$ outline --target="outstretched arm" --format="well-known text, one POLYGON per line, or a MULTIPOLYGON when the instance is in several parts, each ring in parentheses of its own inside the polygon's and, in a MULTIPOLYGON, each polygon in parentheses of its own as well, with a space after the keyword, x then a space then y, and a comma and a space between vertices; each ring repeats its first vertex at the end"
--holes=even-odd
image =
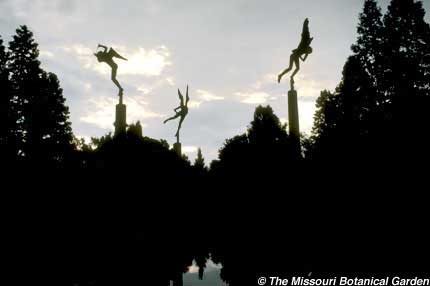
POLYGON ((99 44, 98 43, 98 47, 105 49, 104 50, 104 52, 107 52, 107 47, 103 45, 99 44))
POLYGON ((178 88, 178 94, 180 101, 180 106, 184 106, 184 99, 182 94, 180 90, 178 88))
POLYGON ((303 58, 300 56, 300 58, 303 62, 307 59, 308 55, 307 52, 303 58))
POLYGON ((188 90, 188 86, 187 84, 186 96, 186 100, 185 105, 187 106, 190 99, 189 97, 188 90))

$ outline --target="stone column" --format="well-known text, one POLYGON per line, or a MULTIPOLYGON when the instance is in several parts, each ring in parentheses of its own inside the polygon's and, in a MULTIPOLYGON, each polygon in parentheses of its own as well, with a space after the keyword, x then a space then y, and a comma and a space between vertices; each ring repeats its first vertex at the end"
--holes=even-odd
POLYGON ((173 148, 173 149, 178 155, 178 156, 182 157, 182 150, 181 143, 178 142, 174 143, 173 148))
POLYGON ((125 133, 126 131, 127 124, 126 121, 126 105, 122 103, 122 97, 120 97, 120 103, 116 105, 116 117, 114 125, 115 127, 115 133, 114 135, 116 136, 122 133, 125 133))
POLYGON ((288 121, 289 129, 289 134, 292 141, 295 154, 299 159, 301 156, 300 136, 299 121, 298 105, 297 96, 297 91, 292 88, 288 93, 288 111, 289 123, 288 121))

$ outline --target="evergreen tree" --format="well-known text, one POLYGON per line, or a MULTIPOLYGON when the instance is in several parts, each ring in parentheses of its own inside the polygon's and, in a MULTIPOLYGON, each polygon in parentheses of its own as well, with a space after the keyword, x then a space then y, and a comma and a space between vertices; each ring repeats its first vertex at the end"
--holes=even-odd
POLYGON ((52 73, 43 73, 42 79, 44 86, 42 96, 35 101, 35 109, 36 109, 34 120, 38 123, 37 127, 39 130, 37 131, 41 136, 37 138, 41 145, 41 150, 36 150, 33 152, 40 152, 42 156, 56 163, 60 163, 67 159, 66 156, 69 155, 72 150, 73 135, 70 121, 69 120, 69 110, 65 103, 65 99, 63 95, 63 91, 56 75, 52 73))
POLYGON ((245 134, 239 135, 227 140, 219 152, 219 161, 214 161, 211 165, 211 170, 214 175, 229 176, 233 176, 237 179, 246 177, 255 179, 258 175, 261 178, 280 178, 280 173, 284 172, 286 167, 293 167, 293 165, 288 163, 296 161, 286 128, 286 125, 282 125, 278 117, 274 114, 273 109, 269 106, 258 106, 254 113, 254 118, 245 134))
POLYGON ((282 125, 278 117, 274 113, 273 109, 269 106, 265 107, 259 105, 254 112, 254 118, 248 130, 248 136, 250 144, 263 144, 284 143, 288 140, 288 136, 286 132, 286 125, 282 125))
POLYGON ((37 92, 41 90, 40 81, 42 73, 38 59, 39 52, 37 44, 34 42, 33 35, 25 25, 17 29, 12 41, 9 44, 10 57, 9 66, 11 73, 11 80, 13 96, 13 107, 15 111, 17 125, 16 128, 16 137, 18 144, 18 151, 20 156, 27 156, 26 151, 26 145, 31 144, 29 138, 28 131, 32 123, 31 114, 31 106, 34 101, 33 98, 38 96, 37 92))
POLYGON ((309 159, 315 159, 322 156, 326 152, 327 148, 331 146, 331 141, 336 142, 333 139, 336 132, 337 123, 340 118, 339 97, 329 91, 325 90, 321 92, 321 93, 316 102, 316 111, 314 117, 314 125, 312 130, 312 134, 310 138, 311 143, 310 143, 305 157, 309 159))
POLYGON ((372 129, 375 122, 382 111, 379 107, 382 102, 381 96, 382 92, 378 89, 378 85, 381 80, 382 51, 383 47, 382 37, 383 31, 382 14, 375 0, 365 0, 363 10, 360 14, 357 30, 358 35, 357 42, 352 46, 353 56, 349 57, 344 67, 342 80, 334 94, 324 90, 317 102, 317 111, 314 118, 315 121, 312 136, 315 145, 311 150, 312 156, 327 156, 348 159, 347 153, 357 155, 365 152, 356 152, 365 146, 370 144, 372 129))
MULTIPOLYGON (((384 74, 383 67, 384 63, 383 59, 384 39, 384 28, 381 10, 375 0, 365 0, 363 10, 359 17, 359 24, 357 28, 358 37, 356 43, 351 48, 355 56, 359 61, 363 69, 366 74, 362 74, 369 80, 370 80, 373 88, 367 91, 366 99, 363 99, 363 103, 367 102, 367 106, 362 106, 368 110, 372 121, 381 121, 385 99, 383 90, 380 86, 382 82, 384 74)), ((368 126, 367 129, 371 129, 375 126, 368 126)))
POLYGON ((409 0, 392 0, 388 8, 388 11, 384 18, 385 29, 384 30, 384 71, 385 75, 384 80, 384 88, 390 102, 397 96, 404 97, 404 96, 413 97, 425 95, 430 96, 430 26, 424 20, 425 12, 421 1, 409 0))
POLYGON ((13 148, 14 144, 13 136, 13 131, 14 127, 11 107, 11 94, 9 76, 9 72, 7 67, 7 63, 9 55, 4 45, 3 46, 3 41, 0 37, 0 156, 8 162, 13 158, 14 151, 13 148))
MULTIPOLYGON (((421 2, 412 0, 393 0, 382 23, 380 10, 374 0, 366 0, 360 18, 357 43, 352 46, 353 54, 345 64, 342 81, 334 94, 324 92, 318 101, 312 139, 315 144, 309 154, 330 155, 336 154, 340 158, 348 159, 347 153, 358 158, 368 158, 379 153, 378 157, 393 158, 393 153, 409 155, 413 144, 417 146, 406 134, 417 134, 427 126, 428 119, 424 115, 430 104, 429 100, 430 64, 430 28, 424 21, 424 12, 421 2)), ((423 144, 422 149, 426 140, 419 140, 423 144)))
POLYGON ((373 85, 378 86, 378 80, 381 76, 382 53, 383 41, 383 32, 382 13, 375 0, 365 0, 363 10, 359 16, 359 24, 357 28, 358 37, 356 42, 351 48, 355 55, 361 63, 364 69, 372 80, 373 85))
POLYGON ((314 119, 314 127, 312 133, 312 139, 315 144, 308 155, 316 157, 333 158, 348 160, 353 156, 357 159, 364 159, 366 151, 370 151, 366 147, 369 143, 369 130, 372 124, 370 112, 376 108, 369 104, 373 101, 368 97, 374 95, 374 90, 369 76, 362 66, 359 58, 355 56, 350 56, 347 61, 344 68, 342 81, 336 89, 334 94, 324 90, 317 102, 317 109, 314 119))
POLYGON ((194 165, 194 167, 200 170, 206 170, 205 163, 201 150, 201 148, 198 148, 197 157, 195 160, 194 165))
POLYGON ((16 30, 16 34, 13 39, 9 44, 9 50, 11 54, 9 64, 13 94, 13 103, 17 120, 16 137, 19 143, 19 153, 26 161, 35 163, 42 161, 49 164, 57 164, 62 162, 65 155, 72 147, 72 134, 69 119, 69 113, 68 108, 64 105, 65 101, 57 77, 53 74, 44 72, 41 68, 38 58, 39 54, 38 45, 34 40, 32 32, 25 26, 21 26, 16 30))
POLYGON ((384 19, 384 75, 382 85, 385 95, 386 105, 381 144, 387 146, 387 157, 392 158, 400 156, 404 159, 414 157, 425 158, 423 152, 429 155, 428 146, 430 142, 425 130, 427 129, 430 122, 427 115, 430 103, 430 27, 424 20, 425 13, 421 1, 409 0, 392 0, 384 19), (412 139, 412 135, 420 134, 419 140, 412 139), (413 154, 421 154, 417 156, 410 156, 413 154))

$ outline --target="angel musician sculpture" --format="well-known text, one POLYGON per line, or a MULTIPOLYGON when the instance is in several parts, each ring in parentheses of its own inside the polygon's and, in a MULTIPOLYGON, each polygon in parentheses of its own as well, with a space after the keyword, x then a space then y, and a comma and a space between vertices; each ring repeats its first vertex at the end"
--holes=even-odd
POLYGON ((100 44, 99 43, 98 48, 103 48, 103 51, 98 51, 98 52, 94 54, 99 62, 103 62, 107 64, 111 67, 111 79, 114 83, 119 89, 119 95, 122 100, 123 90, 123 89, 116 77, 117 75, 118 65, 114 62, 113 57, 118 58, 127 61, 127 59, 118 54, 113 48, 108 49, 106 46, 100 44))
POLYGON ((294 89, 294 77, 300 69, 300 60, 304 61, 308 58, 306 57, 314 51, 310 45, 313 39, 310 37, 309 26, 309 20, 306 18, 304 22, 301 37, 301 41, 298 47, 292 51, 290 58, 289 67, 282 72, 282 73, 278 75, 278 82, 279 84, 283 76, 292 70, 294 63, 295 69, 291 76, 291 88, 294 89))
POLYGON ((174 109, 175 115, 169 118, 164 121, 164 124, 171 120, 173 120, 179 117, 180 117, 180 119, 177 131, 175 135, 177 137, 177 141, 179 144, 179 133, 183 122, 188 113, 188 106, 187 106, 190 99, 189 97, 188 90, 188 86, 187 84, 186 95, 186 99, 184 104, 184 98, 180 90, 178 88, 178 93, 180 101, 180 105, 174 109))

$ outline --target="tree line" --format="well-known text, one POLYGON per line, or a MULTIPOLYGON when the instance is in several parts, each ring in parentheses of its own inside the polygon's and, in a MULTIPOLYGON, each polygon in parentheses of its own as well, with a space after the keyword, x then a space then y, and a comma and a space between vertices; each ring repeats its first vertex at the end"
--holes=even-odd
MULTIPOLYGON (((194 163, 170 150, 168 142, 142 136, 140 123, 131 124, 125 133, 115 137, 110 134, 92 140, 91 145, 74 137, 64 96, 57 75, 44 71, 40 66, 38 46, 27 26, 20 26, 7 49, 0 38, 0 152, 3 165, 15 170, 54 169, 74 170, 76 177, 90 177, 92 181, 87 189, 94 190, 116 189, 122 195, 111 196, 104 192, 102 204, 98 193, 88 192, 73 196, 73 204, 81 207, 77 214, 73 208, 55 209, 55 216, 61 218, 61 223, 35 225, 26 216, 24 225, 34 233, 34 245, 26 246, 22 252, 31 251, 51 259, 51 272, 25 276, 26 283, 39 279, 47 285, 110 285, 127 284, 168 285, 171 279, 175 285, 182 285, 182 275, 194 261, 199 267, 199 276, 203 277, 208 258, 223 265, 220 277, 231 285, 256 285, 256 278, 269 272, 356 271, 379 273, 394 271, 419 271, 426 268, 415 258, 428 252, 424 237, 394 235, 387 227, 393 223, 400 229, 403 225, 395 214, 381 224, 376 215, 363 215, 360 209, 345 209, 334 215, 315 205, 309 213, 306 197, 301 204, 294 196, 301 190, 323 190, 322 186, 332 186, 340 182, 341 171, 349 170, 352 179, 362 178, 368 168, 407 168, 427 163, 430 158, 428 129, 430 101, 430 28, 424 19, 425 13, 421 0, 392 0, 384 16, 375 0, 365 0, 357 29, 358 37, 344 66, 341 81, 334 91, 325 90, 319 95, 311 136, 302 136, 303 158, 296 158, 286 124, 282 124, 270 106, 257 106, 247 131, 225 141, 216 160, 207 165, 200 150, 194 163), (389 252, 387 241, 398 242, 402 239, 411 243, 408 250, 398 245, 394 254, 389 252), (130 189, 140 190, 123 206, 124 192, 130 189), (370 240, 366 235, 368 231, 382 228, 384 232, 370 240), (160 194, 159 200, 147 197, 147 193, 160 194), (340 216, 351 218, 346 224, 340 222, 340 216), (259 189, 259 195, 253 195, 250 189, 259 189), (35 251, 33 247, 45 247, 43 252, 35 251), (282 199, 276 190, 289 196, 282 199), (304 173, 311 179, 303 181, 304 173), (112 185, 112 178, 117 178, 118 182, 112 185)), ((52 183, 52 189, 58 189, 60 184, 52 183)))

